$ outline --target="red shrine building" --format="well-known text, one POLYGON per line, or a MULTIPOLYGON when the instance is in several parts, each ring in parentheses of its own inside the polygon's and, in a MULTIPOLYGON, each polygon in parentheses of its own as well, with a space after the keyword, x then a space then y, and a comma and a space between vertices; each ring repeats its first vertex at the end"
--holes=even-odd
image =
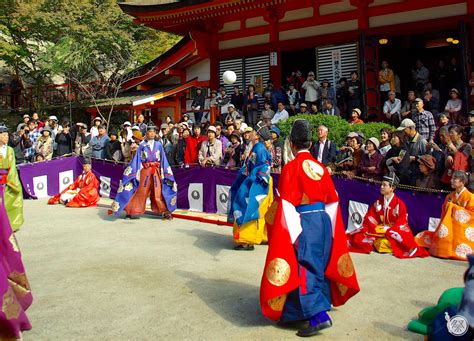
POLYGON ((131 106, 136 114, 148 109, 151 119, 161 121, 164 115, 172 115, 177 121, 182 114, 190 109, 192 87, 199 86, 215 90, 221 84, 223 71, 232 70, 237 74, 236 84, 242 89, 253 83, 259 93, 270 78, 278 86, 284 86, 293 72, 300 71, 305 78, 309 71, 314 71, 318 80, 328 79, 333 87, 341 77, 349 78, 352 70, 358 71, 363 87, 364 112, 376 114, 380 111, 378 75, 381 61, 386 60, 399 78, 399 91, 403 99, 412 87, 412 75, 416 60, 421 60, 430 71, 430 79, 434 88, 441 87, 440 92, 448 91, 451 83, 443 83, 438 70, 443 61, 448 70, 453 62, 459 72, 453 82, 459 89, 467 112, 470 102, 469 82, 474 44, 474 0, 227 0, 130 0, 118 3, 124 12, 134 17, 135 21, 157 29, 182 35, 183 39, 168 52, 138 70, 138 75, 126 83, 124 88, 131 98, 124 105, 131 106))

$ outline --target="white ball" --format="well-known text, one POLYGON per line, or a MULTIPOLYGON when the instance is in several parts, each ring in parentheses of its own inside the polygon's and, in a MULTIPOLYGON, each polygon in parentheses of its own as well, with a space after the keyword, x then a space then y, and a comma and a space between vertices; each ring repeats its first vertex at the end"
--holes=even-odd
POLYGON ((229 70, 224 72, 222 77, 225 84, 232 84, 236 82, 237 78, 236 72, 230 71, 229 70))

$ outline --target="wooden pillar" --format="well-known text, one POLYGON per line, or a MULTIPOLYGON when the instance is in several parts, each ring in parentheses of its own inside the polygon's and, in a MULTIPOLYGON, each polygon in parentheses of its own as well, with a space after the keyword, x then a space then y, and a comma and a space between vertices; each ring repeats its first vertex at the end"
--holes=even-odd
POLYGON ((268 22, 270 27, 269 32, 269 45, 275 50, 271 50, 271 54, 270 59, 270 66, 269 71, 270 75, 270 79, 273 80, 274 84, 277 88, 281 86, 282 71, 281 60, 281 47, 273 48, 279 45, 279 22, 284 16, 285 11, 276 6, 268 8, 266 13, 263 18, 268 22), (272 62, 276 62, 274 66, 272 62))

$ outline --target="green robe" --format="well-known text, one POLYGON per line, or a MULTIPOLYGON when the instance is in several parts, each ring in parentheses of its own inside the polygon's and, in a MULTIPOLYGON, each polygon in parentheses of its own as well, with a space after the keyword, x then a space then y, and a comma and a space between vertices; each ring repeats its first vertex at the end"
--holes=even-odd
POLYGON ((4 203, 10 222, 13 231, 16 232, 24 222, 23 209, 23 198, 22 187, 18 175, 15 158, 14 151, 11 147, 7 147, 7 153, 5 158, 0 161, 0 169, 9 169, 4 197, 4 203))

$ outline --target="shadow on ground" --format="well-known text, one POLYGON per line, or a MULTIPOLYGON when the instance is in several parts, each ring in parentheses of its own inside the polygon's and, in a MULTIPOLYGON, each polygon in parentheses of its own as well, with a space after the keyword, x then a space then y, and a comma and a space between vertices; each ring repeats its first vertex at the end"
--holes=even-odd
POLYGON ((272 323, 264 318, 260 311, 259 303, 259 287, 229 280, 206 278, 190 272, 184 271, 176 271, 177 275, 187 279, 186 285, 194 293, 209 307, 214 310, 217 315, 232 323, 234 325, 240 327, 246 327, 265 326, 272 323))
POLYGON ((199 229, 185 230, 187 229, 176 229, 176 231, 196 238, 196 239, 192 245, 196 247, 211 255, 215 261, 219 261, 218 256, 222 249, 231 250, 235 245, 233 244, 232 237, 221 234, 199 229))
POLYGON ((420 335, 418 334, 409 332, 404 329, 402 329, 398 326, 382 321, 376 321, 372 323, 375 328, 381 331, 381 335, 380 335, 379 339, 383 339, 383 335, 384 333, 389 334, 397 338, 401 338, 401 337, 405 340, 420 340, 420 335))

